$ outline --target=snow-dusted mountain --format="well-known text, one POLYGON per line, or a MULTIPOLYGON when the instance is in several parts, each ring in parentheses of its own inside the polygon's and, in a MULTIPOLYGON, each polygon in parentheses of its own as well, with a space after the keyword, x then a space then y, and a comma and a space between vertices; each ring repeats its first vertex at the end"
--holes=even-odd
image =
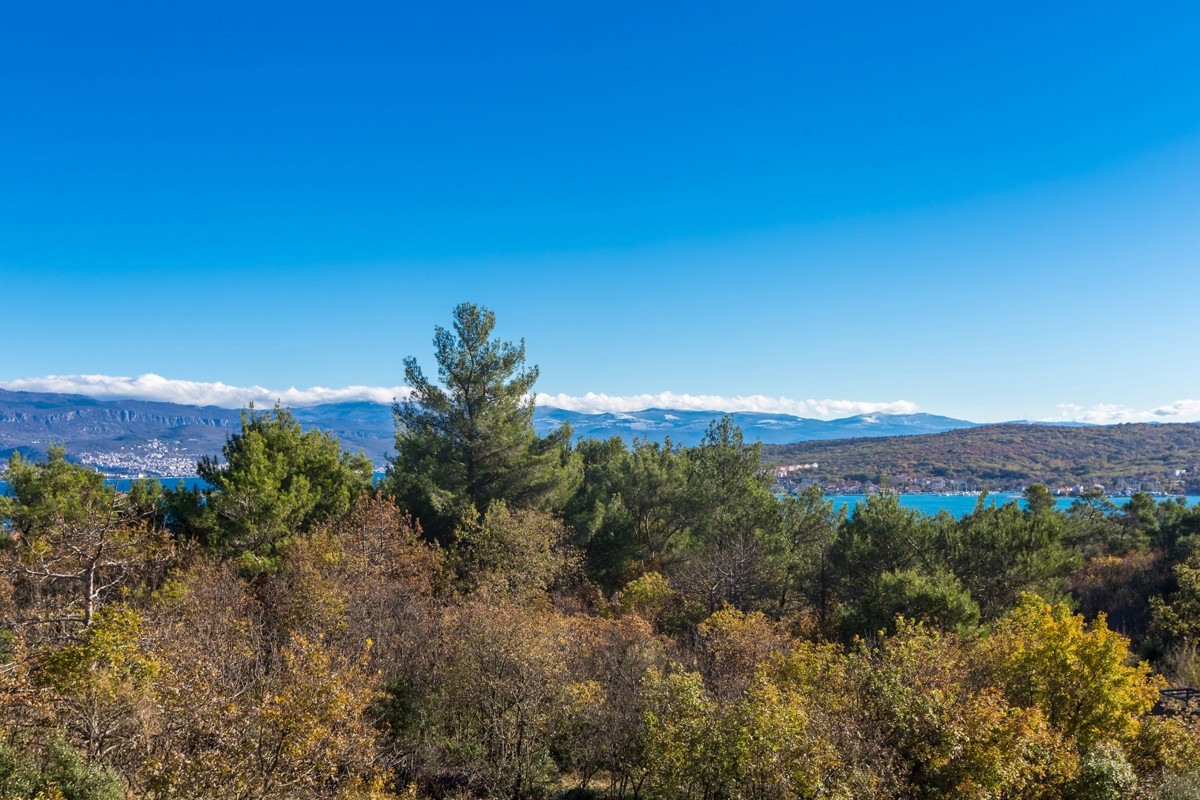
MULTIPOLYGON (((131 400, 99 400, 79 395, 0 391, 0 456, 6 457, 15 450, 42 455, 50 442, 64 442, 71 457, 116 473, 186 474, 198 457, 218 453, 227 436, 241 424, 239 410, 131 400)), ((927 414, 890 415, 873 414, 826 421, 779 414, 737 413, 731 415, 750 442, 779 443, 858 437, 932 433, 971 427, 975 423, 927 414)), ((669 436, 675 442, 690 445, 699 443, 709 423, 722 413, 655 409, 626 413, 587 414, 540 406, 535 414, 535 427, 543 433, 569 421, 577 436, 663 439, 669 436)), ((330 430, 350 449, 361 449, 381 467, 393 445, 393 423, 390 406, 368 402, 345 402, 293 409, 302 425, 330 430)))
MULTIPOLYGON (((833 420, 820 420, 780 414, 738 412, 729 414, 742 429, 746 440, 774 444, 846 438, 925 434, 976 426, 976 423, 928 414, 868 414, 833 420)), ((661 440, 668 435, 674 442, 690 445, 700 442, 710 422, 723 414, 718 411, 685 411, 657 408, 625 413, 586 414, 553 408, 538 408, 534 424, 541 433, 569 420, 577 435, 600 438, 620 436, 627 441, 637 437, 661 440)))

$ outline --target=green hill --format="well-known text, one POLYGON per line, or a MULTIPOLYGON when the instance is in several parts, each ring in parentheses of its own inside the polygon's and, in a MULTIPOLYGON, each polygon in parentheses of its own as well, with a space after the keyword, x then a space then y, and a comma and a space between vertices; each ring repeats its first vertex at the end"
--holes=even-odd
POLYGON ((883 473, 893 481, 902 475, 917 479, 945 478, 971 481, 999 489, 1041 481, 1052 487, 1089 483, 1117 486, 1121 481, 1140 482, 1153 478, 1165 488, 1179 480, 1170 473, 1185 468, 1192 492, 1200 488, 1195 469, 1200 463, 1200 424, 1131 424, 1089 427, 1063 427, 1020 424, 1000 424, 925 435, 806 442, 784 445, 763 445, 764 459, 770 465, 817 463, 818 467, 804 474, 826 481, 875 481, 883 473))

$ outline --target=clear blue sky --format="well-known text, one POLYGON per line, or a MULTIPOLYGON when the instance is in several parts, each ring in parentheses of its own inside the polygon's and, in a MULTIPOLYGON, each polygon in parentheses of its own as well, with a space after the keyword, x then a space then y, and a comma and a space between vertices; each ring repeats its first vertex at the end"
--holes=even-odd
POLYGON ((494 307, 504 336, 525 337, 547 392, 679 393, 916 402, 923 410, 982 420, 1061 415, 1060 403, 1120 405, 1139 412, 1200 396, 1200 5, 1193 3, 455 3, 40 3, 4 4, 0 17, 0 381, 61 373, 142 374, 270 387, 399 384, 404 354, 430 361, 432 328, 462 299, 494 307))

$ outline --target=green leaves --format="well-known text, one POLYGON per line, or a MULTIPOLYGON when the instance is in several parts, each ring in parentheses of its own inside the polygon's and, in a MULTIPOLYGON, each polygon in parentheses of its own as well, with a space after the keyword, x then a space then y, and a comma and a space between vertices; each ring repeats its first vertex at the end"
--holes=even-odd
POLYGON ((954 575, 939 571, 928 577, 913 570, 901 570, 883 573, 869 587, 867 593, 850 605, 843 626, 847 633, 862 636, 871 636, 883 631, 895 633, 897 617, 926 621, 944 630, 969 633, 978 625, 980 614, 979 607, 954 575))
POLYGON ((1166 599, 1155 597, 1150 600, 1153 616, 1152 629, 1154 633, 1166 640, 1177 640, 1186 645, 1200 646, 1200 556, 1195 556, 1187 561, 1176 565, 1173 571, 1179 589, 1166 599))
POLYGON ((345 453, 336 437, 326 431, 303 430, 288 410, 277 407, 263 414, 250 408, 242 413, 242 430, 230 437, 223 449, 223 462, 206 456, 198 465, 198 473, 211 487, 201 492, 187 492, 180 489, 168 493, 167 505, 179 533, 238 559, 245 570, 252 574, 276 570, 280 549, 296 535, 313 528, 317 523, 346 514, 360 494, 370 488, 373 465, 364 455, 345 453))
POLYGON ((440 386, 427 378, 413 357, 405 358, 405 379, 413 391, 409 399, 394 405, 397 455, 388 476, 388 490, 436 536, 444 539, 472 508, 481 514, 493 500, 502 500, 514 507, 562 505, 562 485, 572 477, 569 465, 570 425, 565 425, 543 438, 535 434, 532 422, 534 407, 532 391, 538 376, 537 366, 526 368, 524 342, 516 345, 491 338, 496 316, 485 308, 464 302, 455 308, 453 330, 435 328, 435 352, 440 386))
MULTIPOLYGON (((94 470, 67 462, 63 449, 52 447, 47 461, 29 464, 15 455, 9 468, 16 497, 7 498, 3 512, 14 534, 0 551, 0 576, 9 576, 26 596, 37 601, 28 603, 22 624, 35 622, 63 635, 80 625, 90 626, 97 611, 114 595, 143 575, 152 573, 170 561, 174 551, 164 531, 157 526, 155 503, 159 489, 156 482, 134 484, 132 491, 120 495, 94 470)), ((0 609, 0 620, 7 616, 6 609, 0 609)))
POLYGON ((939 563, 961 580, 964 587, 981 605, 984 618, 993 620, 1017 603, 1022 591, 1039 591, 1049 596, 1055 593, 1055 581, 1062 578, 1071 568, 1071 554, 1061 546, 1062 522, 1058 516, 1042 508, 1034 508, 1024 513, 1014 502, 1001 506, 985 505, 982 498, 974 512, 957 521, 938 520, 936 543, 939 563))
POLYGON ((67 461, 65 451, 61 446, 51 445, 45 462, 23 460, 19 453, 14 453, 10 460, 6 479, 15 497, 0 499, 0 520, 7 520, 17 534, 25 535, 43 530, 55 524, 73 524, 94 516, 98 509, 111 509, 116 499, 116 491, 105 483, 104 476, 93 469, 67 461))
POLYGON ((62 738, 55 736, 41 743, 18 740, 14 737, 4 736, 5 741, 0 741, 0 796, 8 800, 126 800, 125 785, 114 771, 88 762, 62 738))

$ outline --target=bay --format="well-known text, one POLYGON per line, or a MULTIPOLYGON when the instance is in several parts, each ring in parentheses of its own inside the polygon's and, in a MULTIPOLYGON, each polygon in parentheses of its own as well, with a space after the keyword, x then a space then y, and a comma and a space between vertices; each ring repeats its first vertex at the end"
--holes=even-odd
MULTIPOLYGON (((181 482, 188 491, 195 488, 205 489, 209 485, 200 477, 190 476, 192 477, 162 478, 158 479, 165 488, 176 489, 181 482)), ((132 483, 132 479, 106 479, 107 483, 122 492, 128 491, 132 483)), ((9 487, 6 481, 0 481, 0 496, 8 495, 9 487)))
MULTIPOLYGON (((927 515, 935 515, 944 509, 957 518, 974 511, 979 497, 972 495, 904 494, 899 494, 899 501, 902 506, 915 509, 927 515)), ((990 493, 984 503, 997 506, 1016 501, 1024 508, 1025 504, 1020 494, 1014 493, 990 493)), ((855 505, 866 501, 866 495, 832 495, 829 499, 834 500, 835 510, 848 506, 852 512, 855 505)), ((1057 509, 1066 511, 1076 498, 1065 497, 1056 499, 1057 509)), ((1124 497, 1111 497, 1110 501, 1119 506, 1126 504, 1130 498, 1124 497)), ((1188 496, 1186 500, 1189 507, 1197 505, 1200 501, 1200 496, 1188 496)), ((1169 498, 1155 497, 1156 502, 1161 502, 1169 498)))
MULTIPOLYGON (((973 495, 905 494, 899 494, 900 505, 934 516, 943 510, 958 518, 973 511, 979 499, 973 495)), ((161 482, 165 488, 176 488, 181 482, 186 490, 207 488, 208 484, 200 478, 194 476, 179 478, 161 478, 161 482)), ((866 495, 833 495, 828 498, 833 500, 836 510, 849 506, 851 514, 855 506, 866 501, 866 495)), ((984 503, 997 506, 1016 501, 1024 508, 1025 504, 1019 493, 990 493, 984 503)), ((109 479, 108 483, 121 491, 128 491, 131 484, 131 479, 109 479)), ((1066 511, 1076 498, 1065 497, 1056 499, 1057 509, 1066 511)), ((1189 508, 1200 503, 1200 496, 1187 496, 1186 501, 1189 508)), ((1114 504, 1121 506, 1128 502, 1128 497, 1109 498, 1114 504)), ((8 494, 8 484, 0 480, 0 496, 8 494)), ((1155 497, 1156 502, 1165 501, 1166 497, 1155 497)), ((382 476, 375 475, 376 481, 382 476)))

